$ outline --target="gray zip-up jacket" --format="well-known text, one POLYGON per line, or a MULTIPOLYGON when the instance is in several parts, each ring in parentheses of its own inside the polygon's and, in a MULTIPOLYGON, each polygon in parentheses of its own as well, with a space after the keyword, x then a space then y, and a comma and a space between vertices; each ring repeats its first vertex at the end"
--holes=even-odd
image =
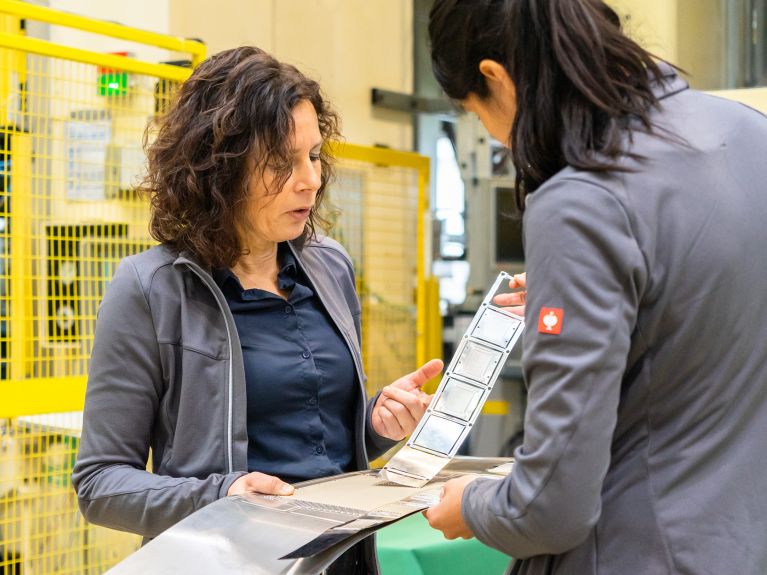
MULTIPOLYGON (((224 296, 209 273, 191 259, 160 246, 122 260, 108 287, 99 311, 85 402, 82 438, 72 478, 81 510, 87 521, 153 538, 189 514, 226 495, 231 483, 247 473, 246 388, 242 353, 234 321, 224 296), (151 472, 145 471, 151 447, 151 472)), ((368 467, 368 456, 381 453, 396 443, 375 434, 368 421, 374 400, 366 403, 360 348, 360 313, 351 261, 341 246, 327 237, 291 249, 351 351, 360 388, 355 431, 356 446, 355 465, 359 470, 368 467)))
POLYGON ((529 197, 524 222, 528 293, 522 362, 528 390, 524 445, 517 452, 514 470, 502 482, 474 481, 463 494, 462 515, 479 539, 519 559, 515 572, 526 575, 764 575, 767 571, 767 216, 767 118, 746 106, 691 90, 666 66, 666 82, 656 88, 663 108, 653 113, 657 136, 634 133, 630 150, 646 159, 624 162, 635 172, 596 174, 565 168, 529 197), (538 322, 546 307, 561 315, 560 333, 538 322))

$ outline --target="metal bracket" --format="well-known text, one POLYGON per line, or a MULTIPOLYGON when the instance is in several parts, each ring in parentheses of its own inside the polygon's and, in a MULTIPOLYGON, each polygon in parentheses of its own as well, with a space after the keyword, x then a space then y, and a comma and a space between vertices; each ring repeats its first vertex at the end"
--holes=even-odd
POLYGON ((448 113, 457 111, 455 107, 447 98, 428 98, 386 90, 378 88, 371 88, 371 102, 373 106, 396 111, 415 113, 448 113))

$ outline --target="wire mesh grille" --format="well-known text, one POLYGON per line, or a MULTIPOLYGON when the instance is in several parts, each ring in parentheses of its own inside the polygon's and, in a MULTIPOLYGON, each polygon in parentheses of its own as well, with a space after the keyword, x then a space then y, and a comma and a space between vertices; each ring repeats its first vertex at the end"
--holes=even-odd
POLYGON ((375 150, 370 150, 371 161, 346 161, 342 164, 337 182, 329 192, 330 201, 343 211, 332 234, 348 249, 355 266, 358 292, 362 306, 363 352, 368 379, 368 390, 371 394, 416 367, 416 325, 417 309, 415 301, 418 250, 417 237, 419 185, 417 171, 410 168, 375 163, 375 150))
MULTIPOLYGON (((70 61, 27 55, 23 77, 19 77, 17 92, 5 99, 13 104, 4 110, 7 121, 0 129, 0 157, 4 157, 1 223, 3 244, 1 250, 5 264, 3 302, 5 308, 3 342, 7 350, 2 359, 1 371, 14 380, 32 377, 68 377, 85 374, 97 305, 118 260, 125 256, 142 250, 151 244, 147 234, 146 203, 134 190, 143 168, 142 135, 147 121, 168 97, 171 85, 158 79, 109 70, 70 61)), ((13 74, 5 65, 19 58, 3 58, 2 74, 13 74)))
POLYGON ((139 547, 140 540, 137 536, 87 524, 77 510, 76 498, 69 478, 76 453, 81 425, 81 412, 24 416, 0 422, 0 538, 0 573, 17 575, 38 574, 100 574, 139 547))
MULTIPOLYGON (((156 78, 7 49, 0 49, 0 89, 0 208, 0 397, 5 386, 43 380, 63 384, 86 376, 98 305, 119 259, 149 247, 146 201, 134 190, 143 168, 142 135, 147 122, 166 105, 175 84, 156 78)), ((25 414, 0 420, 0 573, 34 574, 100 573, 138 547, 140 537, 87 524, 79 514, 70 476, 79 441, 82 412, 42 414, 25 414)))

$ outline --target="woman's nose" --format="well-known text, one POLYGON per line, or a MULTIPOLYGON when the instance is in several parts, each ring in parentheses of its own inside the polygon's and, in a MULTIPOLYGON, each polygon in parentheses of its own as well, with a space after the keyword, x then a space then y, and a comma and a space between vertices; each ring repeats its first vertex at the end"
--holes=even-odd
POLYGON ((310 157, 302 162, 296 174, 297 178, 298 188, 300 190, 310 189, 314 191, 318 190, 322 182, 321 175, 321 165, 319 161, 312 161, 310 157))

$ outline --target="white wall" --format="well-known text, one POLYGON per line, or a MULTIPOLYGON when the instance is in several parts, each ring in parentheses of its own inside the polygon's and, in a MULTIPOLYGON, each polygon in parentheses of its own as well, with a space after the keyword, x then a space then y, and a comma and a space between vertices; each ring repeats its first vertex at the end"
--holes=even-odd
POLYGON ((677 0, 606 0, 622 17, 626 32, 644 47, 655 55, 673 62, 677 62, 677 0))
MULTIPOLYGON (((273 46, 272 36, 275 25, 273 17, 274 8, 272 0, 216 0, 215 4, 207 0, 165 0, 169 6, 169 32, 180 36, 198 38, 207 43, 209 55, 225 49, 247 44, 254 44, 267 50, 272 50, 273 46)), ((286 0, 292 5, 308 3, 312 0, 286 0)))
POLYGON ((374 87, 408 93, 412 92, 412 1, 403 0, 219 0, 213 9, 209 0, 170 0, 170 32, 177 35, 202 38, 208 45, 210 53, 250 43, 269 51, 282 60, 292 63, 320 82, 327 96, 342 116, 345 139, 352 143, 369 145, 382 144, 396 149, 411 150, 413 137, 410 115, 374 109, 370 103, 370 90, 374 87))

